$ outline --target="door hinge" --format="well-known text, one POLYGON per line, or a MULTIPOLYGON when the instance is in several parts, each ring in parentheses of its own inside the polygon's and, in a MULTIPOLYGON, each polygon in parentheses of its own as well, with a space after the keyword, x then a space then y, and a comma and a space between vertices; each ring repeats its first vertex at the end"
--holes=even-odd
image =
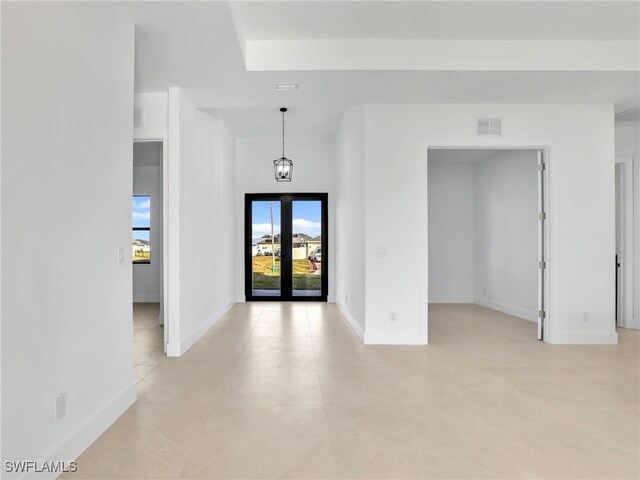
POLYGON ((541 220, 545 220, 546 218, 546 213, 544 212, 540 212, 538 215, 538 219, 541 220))
POLYGON ((542 261, 538 262, 538 265, 539 269, 544 270, 546 267, 546 263, 545 261, 542 261))
POLYGON ((545 170, 546 166, 546 164, 544 163, 539 163, 538 166, 538 171, 542 171, 541 172, 545 170))
POLYGON ((546 316, 546 314, 544 310, 539 310, 538 315, 539 318, 544 319, 546 316))

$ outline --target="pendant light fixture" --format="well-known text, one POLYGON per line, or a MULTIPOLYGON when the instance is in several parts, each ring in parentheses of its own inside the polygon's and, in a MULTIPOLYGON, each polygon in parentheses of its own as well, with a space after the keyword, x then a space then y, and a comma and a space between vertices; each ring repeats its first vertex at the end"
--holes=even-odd
POLYGON ((285 157, 285 141, 284 143, 285 113, 287 112, 287 108, 282 107, 280 110, 282 114, 282 157, 273 161, 274 167, 275 178, 277 182, 290 182, 292 178, 293 162, 285 157))

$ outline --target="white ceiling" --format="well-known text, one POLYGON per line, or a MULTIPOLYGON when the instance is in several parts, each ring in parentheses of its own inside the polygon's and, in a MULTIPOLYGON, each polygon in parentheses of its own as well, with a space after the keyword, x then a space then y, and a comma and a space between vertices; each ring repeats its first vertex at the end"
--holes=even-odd
MULTIPOLYGON (((238 108, 210 109, 217 112, 228 122, 230 126, 239 137, 267 137, 282 136, 282 115, 278 107, 260 107, 258 108, 238 108)), ((285 132, 286 136, 302 137, 306 136, 325 137, 334 136, 336 127, 340 123, 342 110, 334 107, 326 108, 322 106, 314 107, 288 107, 288 111, 285 115, 285 132)))
POLYGON ((511 2, 499 1, 308 1, 253 1, 235 3, 242 22, 243 32, 246 40, 333 39, 372 38, 395 39, 556 40, 640 40, 638 21, 639 2, 515 1, 511 2))
POLYGON ((616 121, 640 121, 640 107, 636 106, 623 111, 618 112, 615 117, 616 121))
MULTIPOLYGON (((639 72, 493 71, 246 71, 235 23, 240 22, 244 37, 274 38, 285 35, 338 35, 349 29, 345 18, 357 18, 352 35, 397 35, 406 30, 406 35, 450 35, 463 30, 469 35, 481 35, 485 29, 492 30, 492 35, 534 35, 535 29, 517 29, 495 26, 497 2, 273 2, 234 2, 234 16, 227 2, 124 2, 124 6, 136 23, 136 92, 165 91, 170 85, 182 86, 196 106, 220 110, 240 136, 261 136, 280 135, 278 107, 289 106, 287 135, 331 135, 335 133, 343 109, 349 105, 368 103, 615 103, 616 112, 622 112, 640 104, 639 72), (475 12, 482 6, 487 7, 472 30, 462 28, 454 13, 468 8, 475 12), (277 92, 274 87, 277 82, 294 82, 300 84, 297 91, 277 92), (430 13, 424 25, 430 25, 428 33, 416 19, 417 11, 430 13), (385 16, 389 25, 380 26, 385 16), (446 7, 435 3, 456 3, 446 7), (331 27, 331 18, 338 23, 331 27)), ((522 5, 507 15, 515 16, 532 11, 534 5, 550 15, 551 4, 557 5, 558 18, 542 29, 549 35, 580 39, 592 29, 592 37, 630 38, 637 35, 637 19, 630 21, 629 4, 637 10, 637 2, 514 2, 522 5), (575 17, 561 29, 560 18, 566 20, 571 13, 575 17), (602 25, 593 25, 596 16, 602 20, 602 25), (621 28, 611 28, 611 22, 619 24, 621 28)))

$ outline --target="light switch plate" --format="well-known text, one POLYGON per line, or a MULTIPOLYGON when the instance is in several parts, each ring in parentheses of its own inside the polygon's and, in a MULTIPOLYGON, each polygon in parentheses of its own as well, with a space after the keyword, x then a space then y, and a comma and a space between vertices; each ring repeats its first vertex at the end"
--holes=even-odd
POLYGON ((66 396, 64 392, 59 394, 56 398, 55 409, 55 421, 59 420, 66 415, 66 396))

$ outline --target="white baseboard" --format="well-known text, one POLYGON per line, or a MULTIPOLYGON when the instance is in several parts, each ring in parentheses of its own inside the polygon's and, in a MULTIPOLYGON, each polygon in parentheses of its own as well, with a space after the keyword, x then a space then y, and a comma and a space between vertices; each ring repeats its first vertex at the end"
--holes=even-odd
POLYGON ((618 344, 618 334, 614 332, 560 332, 553 335, 550 343, 562 345, 614 345, 618 344))
POLYGON ((530 321, 537 322, 537 312, 528 310, 494 301, 478 297, 475 297, 473 303, 491 309, 530 321))
POLYGON ((335 301, 338 308, 360 339, 364 342, 364 331, 362 327, 353 316, 346 306, 340 301, 335 301))
POLYGON ((160 303, 161 300, 160 295, 148 294, 136 294, 138 295, 133 295, 133 303, 160 303))
POLYGON ((174 342, 168 341, 166 347, 166 356, 169 357, 180 357, 181 355, 181 344, 178 342, 174 342))
MULTIPOLYGON (((133 383, 110 400, 92 416, 82 424, 47 455, 40 464, 47 462, 53 463, 58 461, 69 462, 76 459, 121 416, 137 399, 136 387, 133 383)), ((33 472, 22 478, 29 479, 55 479, 60 473, 37 473, 33 472)))
POLYGON ((427 338, 425 333, 419 332, 396 332, 374 331, 366 331, 365 334, 364 343, 368 345, 427 345, 427 338))
POLYGON ((437 304, 474 304, 474 296, 429 296, 428 303, 437 304))
POLYGON ((236 298, 236 303, 246 303, 246 299, 244 295, 237 295, 236 298))
POLYGON ((234 306, 236 302, 230 301, 220 309, 203 322, 178 344, 175 342, 169 342, 167 345, 167 356, 172 357, 178 357, 182 355, 198 341, 212 326, 216 324, 218 320, 234 306))

